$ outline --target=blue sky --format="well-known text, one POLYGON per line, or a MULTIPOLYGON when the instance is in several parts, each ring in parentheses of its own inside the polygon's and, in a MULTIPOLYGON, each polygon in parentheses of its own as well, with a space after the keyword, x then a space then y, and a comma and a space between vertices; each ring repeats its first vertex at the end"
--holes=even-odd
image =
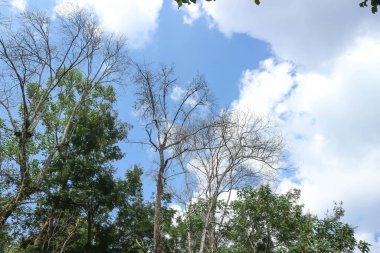
MULTIPOLYGON (((161 12, 157 29, 152 37, 152 41, 142 48, 130 50, 130 55, 134 61, 156 64, 167 64, 175 66, 180 83, 187 83, 198 73, 205 76, 217 104, 222 107, 227 107, 239 97, 239 80, 242 74, 242 69, 257 68, 260 61, 270 57, 269 45, 262 41, 253 39, 243 34, 238 35, 228 38, 217 31, 208 29, 206 20, 201 20, 190 25, 184 25, 182 21, 183 17, 182 13, 172 6, 171 1, 166 1, 161 12)), ((139 124, 131 110, 133 105, 132 86, 127 86, 120 91, 119 110, 121 116, 134 125, 130 135, 131 139, 145 138, 144 132, 140 132, 139 124)), ((147 154, 145 149, 139 145, 124 145, 127 155, 125 160, 121 162, 119 166, 129 168, 135 163, 143 166, 148 171, 156 166, 151 161, 151 154, 147 154)), ((148 196, 154 189, 154 184, 150 184, 151 178, 147 177, 145 191, 148 196)))
MULTIPOLYGON (((186 83, 197 73, 204 74, 220 106, 232 106, 252 110, 257 114, 270 115, 281 129, 286 140, 288 158, 297 171, 281 180, 278 189, 282 191, 298 186, 302 191, 302 201, 308 210, 321 214, 331 207, 334 200, 344 202, 347 221, 358 227, 357 236, 373 243, 373 252, 380 252, 380 183, 380 87, 379 83, 380 49, 380 14, 372 15, 369 9, 358 8, 359 1, 332 0, 297 0, 283 1, 263 0, 259 8, 250 0, 219 0, 209 3, 202 1, 189 7, 185 6, 179 10, 168 0, 78 0, 78 4, 83 8, 92 7, 105 29, 124 34, 128 37, 130 55, 134 60, 174 65, 181 82, 186 83)), ((130 81, 126 80, 127 86, 118 90, 120 117, 135 125, 129 138, 139 138, 138 121, 132 112, 132 94, 130 81)), ((121 171, 139 162, 147 171, 152 168, 153 155, 144 148, 123 144, 127 155, 125 159, 117 164, 121 171)), ((70 0, 14 0, 10 2, 12 15, 27 8, 38 7, 52 13, 70 0)), ((145 190, 148 194, 153 189, 154 183, 148 175, 145 179, 145 190)))

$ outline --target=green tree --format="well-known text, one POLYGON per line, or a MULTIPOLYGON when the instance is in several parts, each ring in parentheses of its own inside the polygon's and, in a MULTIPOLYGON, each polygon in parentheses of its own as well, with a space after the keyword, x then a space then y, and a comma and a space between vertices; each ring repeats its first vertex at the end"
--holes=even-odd
POLYGON ((126 175, 127 179, 126 181, 122 180, 118 181, 117 188, 118 195, 117 206, 119 210, 117 214, 116 219, 113 225, 114 231, 114 235, 112 247, 112 252, 129 253, 135 252, 138 253, 147 252, 152 248, 153 242, 153 232, 154 208, 152 203, 145 202, 143 198, 143 192, 141 178, 143 172, 141 168, 135 166, 133 170, 128 171, 126 175))
MULTIPOLYGON (((18 218, 20 226, 14 228, 16 232, 24 227, 30 231, 19 240, 27 242, 22 248, 33 248, 40 252, 54 252, 58 249, 69 248, 75 236, 77 246, 83 244, 82 249, 77 252, 83 252, 83 248, 88 252, 95 252, 91 249, 98 247, 93 244, 98 231, 102 229, 102 224, 106 224, 110 218, 109 213, 114 209, 116 198, 116 183, 113 177, 114 169, 111 162, 121 159, 123 155, 117 143, 126 137, 128 126, 117 119, 117 114, 112 107, 115 102, 115 93, 113 87, 96 84, 88 95, 86 100, 77 113, 70 137, 66 145, 59 150, 57 155, 53 160, 45 179, 36 193, 28 200, 36 206, 19 206, 20 217, 14 217, 12 223, 17 225, 18 218), (86 235, 79 235, 80 231, 85 231, 86 235), (31 208, 32 212, 25 212, 31 208)), ((64 115, 68 113, 76 102, 76 90, 81 85, 74 86, 84 81, 80 72, 73 70, 62 82, 61 88, 66 90, 66 96, 60 96, 56 99, 50 100, 42 120, 46 133, 37 138, 42 145, 46 145, 55 140, 59 132, 60 121, 65 119, 64 115)), ((31 84, 28 89, 34 93, 35 85, 31 84)))
MULTIPOLYGON (((219 214, 227 210, 227 217, 224 222, 217 224, 218 244, 217 250, 212 248, 212 241, 209 233, 206 242, 206 252, 234 253, 250 252, 263 253, 274 253, 297 252, 310 253, 319 252, 324 253, 337 252, 353 252, 357 249, 361 252, 369 252, 370 244, 364 241, 358 241, 354 236, 354 228, 342 221, 344 210, 340 204, 335 205, 333 211, 320 218, 305 211, 303 205, 299 204, 300 190, 293 190, 283 194, 277 194, 266 184, 256 189, 250 187, 238 190, 238 199, 229 204, 222 201, 218 202, 217 210, 219 214)), ((207 212, 208 202, 200 198, 189 206, 190 216, 183 214, 178 216, 175 223, 167 230, 171 245, 165 252, 196 252, 199 248, 202 237, 203 220, 207 212), (190 230, 193 239, 190 249, 187 244, 187 234, 190 230)))
POLYGON ((0 227, 4 226, 7 221, 18 208, 25 203, 40 190, 49 173, 52 164, 61 149, 66 146, 71 135, 78 113, 92 91, 96 89, 101 84, 116 83, 120 81, 125 69, 124 41, 115 39, 110 35, 103 32, 99 27, 93 15, 84 11, 75 10, 62 16, 58 15, 56 19, 52 20, 47 15, 35 12, 27 12, 13 22, 0 24, 0 66, 1 78, 0 103, 1 130, 3 133, 1 145, 3 149, 2 154, 3 172, 0 180, 13 185, 0 193, 0 227), (75 100, 69 107, 65 107, 58 119, 49 121, 47 116, 56 110, 62 110, 50 106, 55 100, 75 100), (49 124, 55 125, 55 136, 48 132, 49 124), (80 82, 76 82, 77 75, 81 75, 80 82), (69 86, 65 84, 70 78, 72 82, 69 86))
POLYGON ((354 236, 354 227, 340 221, 344 215, 344 211, 341 205, 335 205, 333 211, 321 219, 314 215, 306 213, 303 209, 303 205, 297 204, 300 194, 300 190, 294 190, 282 195, 274 193, 268 185, 264 185, 257 189, 247 188, 239 191, 237 200, 232 203, 230 209, 230 218, 221 230, 223 246, 219 248, 220 252, 314 252, 354 252, 355 248, 359 248, 360 252, 369 252, 369 244, 365 242, 356 240, 354 236))

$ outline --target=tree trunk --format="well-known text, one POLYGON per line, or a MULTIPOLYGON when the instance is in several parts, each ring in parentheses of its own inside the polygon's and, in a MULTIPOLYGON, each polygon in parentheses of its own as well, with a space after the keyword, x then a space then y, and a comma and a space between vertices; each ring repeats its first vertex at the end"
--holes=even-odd
POLYGON ((154 209, 154 239, 153 237, 154 247, 153 252, 156 253, 161 253, 161 202, 163 191, 163 179, 165 167, 164 164, 164 159, 163 152, 160 152, 160 167, 157 179, 156 197, 154 209))
POLYGON ((187 237, 188 245, 187 243, 188 249, 188 253, 192 253, 194 251, 192 250, 193 244, 191 234, 191 228, 190 219, 189 210, 187 210, 186 213, 186 218, 185 216, 186 221, 187 231, 187 237))
POLYGON ((88 253, 92 251, 91 249, 92 247, 92 240, 93 234, 92 236, 93 219, 93 214, 92 210, 89 210, 87 216, 87 242, 85 248, 85 252, 88 253))
POLYGON ((10 201, 5 207, 0 210, 0 228, 3 227, 7 220, 11 215, 17 208, 22 202, 23 200, 29 196, 30 196, 31 192, 30 189, 28 190, 25 188, 24 181, 17 192, 16 198, 10 201))
POLYGON ((205 219, 204 225, 202 231, 202 235, 201 240, 199 253, 203 253, 205 248, 205 244, 206 238, 207 229, 209 222, 210 215, 211 211, 210 207, 209 210, 207 212, 205 219))
POLYGON ((211 252, 216 252, 217 248, 216 228, 216 226, 215 209, 215 207, 211 212, 211 225, 210 230, 211 230, 209 234, 210 234, 210 244, 211 252))
POLYGON ((203 227, 201 241, 199 253, 203 253, 205 250, 206 235, 208 230, 209 225, 212 218, 213 217, 215 217, 215 214, 217 197, 214 193, 212 199, 211 197, 211 202, 206 215, 204 225, 203 227))
POLYGON ((27 157, 27 153, 26 148, 28 140, 31 136, 28 132, 29 125, 26 120, 23 126, 22 132, 17 132, 13 133, 19 138, 18 144, 19 150, 18 155, 18 159, 17 163, 19 164, 20 170, 21 183, 20 187, 17 192, 15 199, 13 200, 0 210, 0 228, 2 227, 10 216, 23 200, 28 191, 30 191, 30 180, 29 169, 27 163, 28 158, 27 157))
POLYGON ((38 235, 36 237, 33 242, 33 244, 35 248, 39 248, 41 245, 42 240, 43 236, 43 235, 48 228, 50 224, 53 214, 54 210, 52 210, 52 211, 48 218, 41 224, 41 228, 38 235))

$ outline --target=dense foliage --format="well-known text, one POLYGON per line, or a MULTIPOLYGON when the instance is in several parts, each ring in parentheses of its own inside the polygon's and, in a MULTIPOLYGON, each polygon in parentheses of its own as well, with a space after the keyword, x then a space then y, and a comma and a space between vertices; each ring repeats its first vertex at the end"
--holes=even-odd
MULTIPOLYGON (((300 195, 300 190, 293 190, 283 194, 275 194, 267 184, 256 189, 249 187, 239 190, 237 199, 229 204, 220 201, 218 205, 217 233, 217 248, 213 251, 208 239, 206 252, 274 252, 353 252, 356 248, 363 252, 369 252, 369 244, 363 241, 357 241, 354 236, 354 227, 342 222, 344 211, 341 205, 336 205, 332 212, 321 218, 306 212, 298 202, 300 195), (219 219, 226 214, 226 219, 219 219)), ((170 237, 175 244, 176 248, 175 252, 198 252, 201 233, 202 221, 205 215, 207 205, 204 200, 199 200, 190 207, 188 216, 184 215, 177 218, 175 229, 171 231, 170 237), (193 240, 189 245, 186 238, 189 231, 193 240)))

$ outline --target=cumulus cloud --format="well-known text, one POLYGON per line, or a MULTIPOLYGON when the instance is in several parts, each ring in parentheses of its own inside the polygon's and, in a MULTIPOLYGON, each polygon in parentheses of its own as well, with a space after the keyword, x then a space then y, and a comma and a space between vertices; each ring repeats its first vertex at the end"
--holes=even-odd
POLYGON ((380 222, 377 217, 380 210, 380 172, 380 133, 378 129, 380 124, 380 91, 378 66, 380 66, 380 33, 378 29, 380 22, 377 15, 372 15, 368 9, 359 8, 358 3, 350 1, 309 0, 263 1, 259 7, 249 0, 219 0, 211 3, 202 1, 199 12, 208 20, 210 26, 228 36, 243 34, 268 42, 271 47, 274 57, 263 62, 258 69, 244 71, 241 80, 240 97, 232 105, 243 110, 249 108, 259 114, 272 114, 282 127, 289 146, 289 159, 298 170, 292 177, 284 179, 279 187, 282 192, 296 186, 302 188, 302 200, 310 211, 323 215, 327 208, 331 209, 334 201, 343 201, 346 212, 346 220, 358 228, 358 235, 362 235, 374 245, 373 252, 380 252, 375 235, 380 233, 380 222))
POLYGON ((290 60, 306 67, 323 69, 329 67, 331 60, 350 47, 352 40, 358 36, 374 35, 378 36, 380 21, 376 15, 372 15, 368 9, 359 8, 358 3, 354 1, 347 1, 339 0, 335 1, 325 0, 316 1, 310 0, 268 1, 262 1, 261 6, 256 6, 251 0, 238 0, 234 1, 224 0, 219 0, 215 2, 202 2, 200 12, 205 14, 211 25, 228 36, 238 33, 246 34, 254 38, 266 41, 271 45, 274 54, 283 59, 290 60))
POLYGON ((268 115, 274 110, 284 110, 278 104, 281 100, 291 89, 294 84, 294 80, 291 74, 293 67, 290 63, 284 62, 277 64, 274 59, 267 59, 260 64, 260 68, 255 70, 246 70, 243 74, 241 81, 241 94, 248 94, 250 95, 241 96, 238 102, 236 100, 233 105, 237 110, 244 110, 244 108, 255 108, 254 112, 263 115, 268 115))
MULTIPOLYGON (((380 130, 380 102, 379 98, 380 92, 378 68, 380 64, 380 41, 372 38, 363 38, 356 41, 331 62, 331 69, 326 73, 297 69, 294 65, 287 62, 277 62, 272 59, 263 62, 260 69, 245 71, 241 79, 241 94, 235 105, 265 113, 272 112, 284 131, 289 146, 290 160, 299 169, 294 177, 285 179, 280 187, 284 191, 295 186, 301 187, 302 192, 302 200, 310 211, 323 215, 327 209, 331 209, 334 201, 343 201, 346 212, 346 220, 351 224, 358 227, 358 233, 368 233, 375 243, 374 234, 380 232, 380 222, 378 218, 380 211, 380 130)), ((379 250, 377 245, 373 250, 379 250)))
POLYGON ((13 9, 18 11, 22 11, 22 12, 26 10, 27 5, 27 1, 25 0, 11 0, 10 3, 13 9))
POLYGON ((147 0, 141 0, 137 1, 129 0, 122 1, 116 0, 80 0, 76 1, 68 0, 57 0, 55 9, 59 11, 65 8, 65 6, 72 5, 77 5, 82 8, 92 8, 98 16, 104 28, 112 32, 126 35, 128 42, 129 48, 141 48, 148 43, 149 43, 158 25, 159 14, 163 4, 163 0, 157 0, 153 1, 147 0))

